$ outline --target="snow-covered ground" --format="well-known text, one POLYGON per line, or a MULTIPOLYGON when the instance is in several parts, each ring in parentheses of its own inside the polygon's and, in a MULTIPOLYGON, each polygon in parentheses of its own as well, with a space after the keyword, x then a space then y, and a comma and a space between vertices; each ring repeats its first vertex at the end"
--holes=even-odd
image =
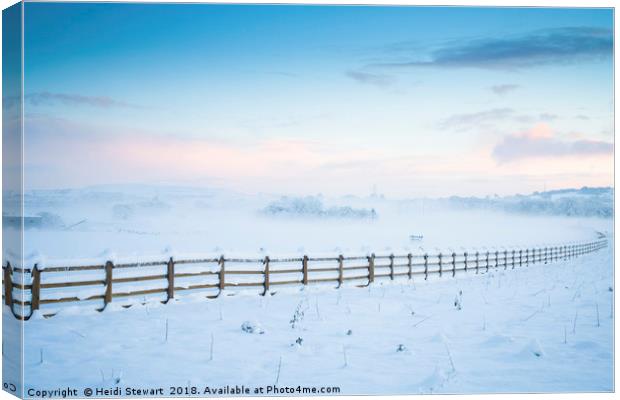
MULTIPOLYGON (((218 388, 229 385, 296 387, 300 386, 339 387, 343 394, 613 391, 613 312, 612 247, 573 260, 477 274, 470 272, 426 282, 422 279, 376 283, 367 288, 348 287, 337 290, 326 286, 288 289, 267 297, 240 294, 209 300, 199 297, 184 297, 165 305, 157 303, 109 309, 101 313, 81 309, 44 319, 36 317, 25 324, 26 388, 51 389, 66 386, 80 389, 125 387, 164 388, 165 395, 171 386, 195 386, 202 392, 206 386, 218 388), (242 323, 249 321, 255 333, 243 332, 242 323)), ((18 349, 5 342, 4 349, 5 369, 18 354, 18 349)))
MULTIPOLYGON (((335 290, 331 285, 279 288, 273 296, 262 297, 251 291, 225 291, 218 299, 205 299, 204 293, 182 294, 165 306, 156 300, 141 305, 137 298, 129 309, 113 301, 102 314, 92 307, 68 307, 47 320, 36 314, 24 326, 25 388, 51 390, 65 386, 78 389, 126 387, 163 388, 166 396, 170 387, 194 387, 202 395, 206 386, 217 389, 227 385, 298 387, 339 387, 341 394, 373 394, 613 391, 613 260, 611 247, 577 259, 515 269, 460 273, 454 278, 377 281, 366 289, 350 286, 335 290)), ((26 266, 80 264, 87 260, 143 260, 182 256, 275 257, 307 255, 318 256, 381 254, 445 250, 488 250, 594 240, 603 231, 613 243, 613 221, 595 210, 578 217, 557 215, 557 207, 499 207, 497 198, 489 208, 424 199, 410 200, 385 199, 380 196, 328 198, 320 196, 294 198, 271 195, 249 195, 204 189, 148 187, 104 187, 27 193, 25 211, 32 219, 25 232, 26 266)), ((3 338, 4 381, 17 381, 18 334, 3 338)), ((589 195, 598 196, 592 207, 607 207, 606 194, 579 192, 581 208, 589 195)), ((3 316, 6 329, 16 328, 16 321, 5 306, 3 316)), ((534 195, 531 200, 538 204, 549 196, 534 195)), ((5 260, 12 256, 10 245, 5 250, 5 260)), ((530 204, 529 200, 519 197, 519 204, 530 204)))

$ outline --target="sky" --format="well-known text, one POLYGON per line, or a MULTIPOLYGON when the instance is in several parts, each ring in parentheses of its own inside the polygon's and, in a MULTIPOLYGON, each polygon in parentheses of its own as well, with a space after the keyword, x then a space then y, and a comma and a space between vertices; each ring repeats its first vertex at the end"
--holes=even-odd
POLYGON ((612 9, 435 7, 107 4, 26 3, 24 36, 25 189, 62 188, 104 184, 139 183, 218 187, 249 193, 263 192, 287 194, 364 195, 375 190, 392 197, 509 194, 570 187, 613 186, 613 13, 612 9))

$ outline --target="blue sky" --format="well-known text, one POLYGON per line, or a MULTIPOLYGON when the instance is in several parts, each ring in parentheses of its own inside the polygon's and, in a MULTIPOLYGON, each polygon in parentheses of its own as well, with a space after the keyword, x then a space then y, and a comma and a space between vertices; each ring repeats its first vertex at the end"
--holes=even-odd
POLYGON ((384 193, 396 196, 511 193, 570 186, 612 185, 613 163, 612 10, 604 9, 198 5, 26 3, 25 16, 26 173, 33 187, 67 187, 103 183, 165 183, 220 186, 251 192, 262 191, 292 193, 365 194, 375 185, 384 193))

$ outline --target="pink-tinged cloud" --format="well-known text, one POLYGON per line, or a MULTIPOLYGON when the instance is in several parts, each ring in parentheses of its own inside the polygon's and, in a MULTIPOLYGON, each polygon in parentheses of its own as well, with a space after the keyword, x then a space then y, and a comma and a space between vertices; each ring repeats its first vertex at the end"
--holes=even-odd
POLYGON ((554 137, 553 132, 547 124, 539 124, 528 131, 523 133, 505 136, 502 141, 495 146, 492 151, 493 158, 500 164, 526 159, 539 158, 578 157, 609 156, 613 155, 613 143, 603 141, 589 140, 563 140, 554 137))

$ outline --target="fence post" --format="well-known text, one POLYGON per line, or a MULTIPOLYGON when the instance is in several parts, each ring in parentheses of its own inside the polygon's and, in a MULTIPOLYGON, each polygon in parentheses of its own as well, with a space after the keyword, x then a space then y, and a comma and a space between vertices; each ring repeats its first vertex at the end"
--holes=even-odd
POLYGON ((566 246, 562 246, 561 248, 560 246, 560 258, 563 260, 565 260, 566 246))
POLYGON ((478 274, 479 270, 479 253, 477 250, 475 254, 476 257, 475 262, 476 274, 478 274))
POLYGON ((522 249, 520 249, 519 252, 519 267, 522 267, 522 249))
POLYGON ((489 251, 487 251, 486 254, 486 272, 490 271, 489 270, 489 251))
POLYGON ((369 274, 368 281, 369 279, 369 284, 373 282, 374 282, 375 274, 374 268, 375 260, 375 255, 373 252, 369 258, 368 256, 369 268, 369 274))
POLYGON ((495 254, 495 268, 497 269, 499 265, 498 263, 499 257, 498 259, 499 253, 496 249, 495 254))
POLYGON ((338 288, 340 288, 342 286, 343 282, 343 268, 344 258, 342 254, 338 257, 339 266, 338 269, 338 288))
POLYGON ((167 277, 168 281, 167 296, 167 302, 174 298, 174 264, 173 259, 171 256, 167 264, 167 277))
POLYGON ((219 265, 220 265, 219 278, 219 287, 220 291, 217 296, 219 296, 221 293, 225 288, 225 259, 223 255, 222 255, 218 261, 219 265))
POLYGON ((263 296, 267 295, 269 291, 270 287, 270 260, 269 256, 265 256, 265 258, 263 262, 265 266, 264 271, 264 289, 263 296))
POLYGON ((506 250, 504 250, 504 263, 505 271, 507 268, 507 257, 508 251, 506 250))
POLYGON ((548 260, 548 249, 546 246, 544 249, 544 264, 547 264, 548 260))
POLYGON ((454 251, 452 254, 452 276, 454 277, 456 273, 456 260, 455 262, 456 257, 456 253, 454 251))
POLYGON ((464 270, 467 271, 468 265, 468 253, 466 252, 464 252, 464 270))
POLYGON ((308 256, 306 255, 305 254, 302 261, 303 281, 303 285, 308 285, 308 256))
POLYGON ((442 255, 440 252, 438 255, 439 274, 439 277, 442 277, 442 255))
POLYGON ((390 280, 394 280, 394 256, 392 253, 389 257, 390 261, 390 266, 389 264, 390 272, 390 280))
POLYGON ((412 254, 410 253, 409 252, 407 256, 408 258, 408 279, 411 280, 412 278, 412 254))
POLYGON ((528 266, 529 266, 529 250, 530 249, 526 248, 525 253, 525 265, 528 266))
POLYGON ((424 256, 424 268, 425 278, 423 279, 427 280, 428 276, 428 254, 425 253, 424 256))
POLYGON ((12 279, 12 268, 9 262, 7 262, 7 265, 4 271, 4 282, 5 288, 4 286, 5 298, 5 305, 6 305, 12 308, 12 288, 13 284, 12 279))
POLYGON ((39 309, 40 303, 40 272, 38 268, 37 264, 35 264, 31 272, 32 277, 31 298, 31 312, 39 309))
POLYGON ((512 269, 516 268, 515 267, 515 251, 513 248, 512 253, 512 269))
POLYGON ((113 281, 113 264, 111 261, 107 261, 105 266, 106 280, 106 289, 104 297, 104 310, 108 304, 112 302, 112 295, 113 289, 112 285, 113 281))

